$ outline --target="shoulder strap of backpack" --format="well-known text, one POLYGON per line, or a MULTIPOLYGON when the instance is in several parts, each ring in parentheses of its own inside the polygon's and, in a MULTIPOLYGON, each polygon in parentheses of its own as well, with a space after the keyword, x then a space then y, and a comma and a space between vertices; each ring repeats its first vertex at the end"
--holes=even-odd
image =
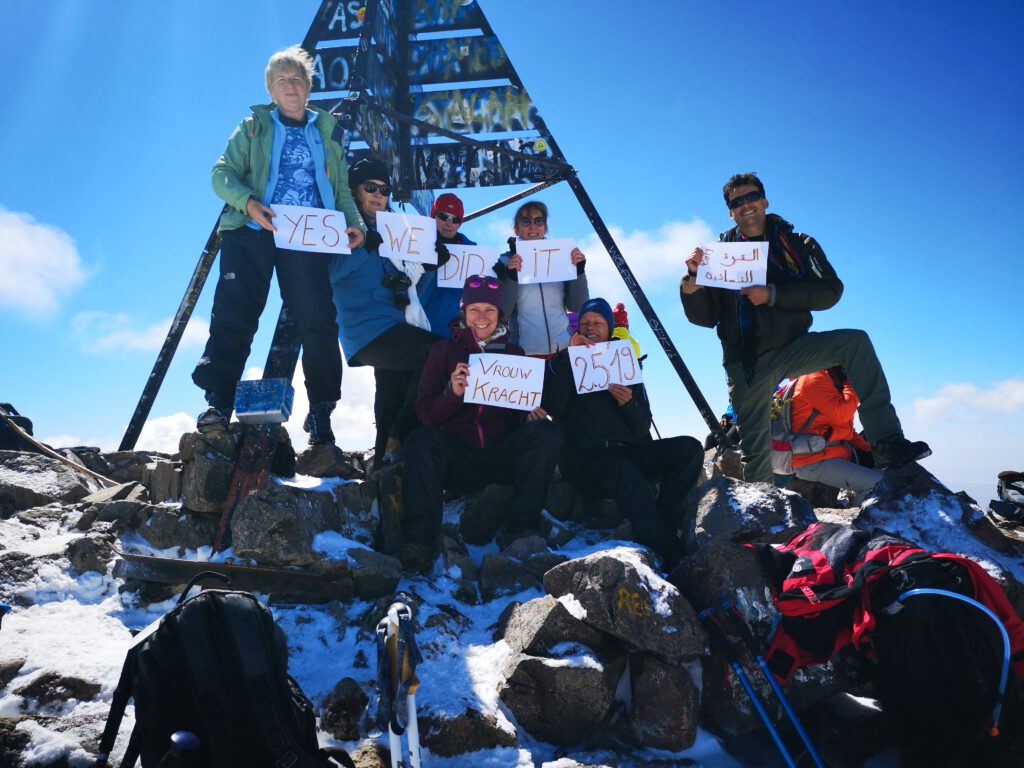
MULTIPOLYGON (((245 681, 246 689, 267 745, 271 749, 276 766, 283 768, 324 768, 325 763, 308 754, 295 741, 291 732, 284 724, 274 689, 274 679, 270 660, 267 655, 267 646, 272 644, 272 638, 267 637, 265 624, 261 622, 259 612, 236 600, 224 600, 217 605, 218 609, 224 613, 226 619, 224 623, 231 632, 245 681)), ((234 593, 240 598, 255 601, 252 596, 241 593, 234 593)))
POLYGON ((111 751, 114 745, 127 704, 133 692, 137 658, 137 651, 135 645, 128 650, 117 685, 113 693, 111 707, 99 742, 96 759, 93 765, 99 768, 107 765, 111 751))

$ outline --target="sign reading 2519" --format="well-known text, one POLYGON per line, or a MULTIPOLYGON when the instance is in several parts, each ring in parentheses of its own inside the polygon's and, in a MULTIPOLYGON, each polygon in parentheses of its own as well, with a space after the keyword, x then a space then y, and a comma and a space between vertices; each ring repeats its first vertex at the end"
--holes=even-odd
POLYGON ((629 386, 642 383, 642 372, 631 344, 627 341, 618 339, 607 342, 596 343, 591 346, 570 346, 568 352, 577 392, 581 394, 607 390, 610 384, 619 384, 629 386))

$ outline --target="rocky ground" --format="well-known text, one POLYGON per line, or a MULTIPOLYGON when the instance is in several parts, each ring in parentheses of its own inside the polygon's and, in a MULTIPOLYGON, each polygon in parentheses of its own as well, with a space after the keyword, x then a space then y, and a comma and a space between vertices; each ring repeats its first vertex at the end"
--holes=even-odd
MULTIPOLYGON (((781 765, 780 761, 725 658, 712 650, 695 611, 726 599, 733 601, 760 636, 766 637, 777 618, 764 577, 741 542, 769 540, 817 518, 888 530, 933 550, 963 553, 979 561, 1002 582, 1019 613, 1024 606, 1024 556, 1017 530, 996 524, 971 500, 951 492, 919 466, 892 473, 864 500, 848 499, 821 487, 801 484, 793 491, 740 482, 736 455, 708 456, 705 481, 688 501, 683 533, 690 555, 669 575, 648 551, 633 545, 611 502, 583 499, 562 482, 551 485, 542 529, 502 550, 493 542, 510 489, 497 486, 447 504, 442 551, 429 576, 403 573, 394 552, 401 478, 392 467, 368 478, 364 458, 324 446, 296 456, 282 430, 270 485, 239 504, 232 523, 232 548, 214 555, 211 545, 237 457, 237 434, 185 435, 175 456, 141 452, 72 455, 112 483, 100 483, 58 461, 32 453, 0 451, 0 598, 14 606, 0 633, 0 766, 85 766, 93 754, 132 633, 159 618, 176 600, 174 587, 138 579, 120 552, 199 561, 256 565, 320 574, 331 587, 312 604, 299 604, 280 594, 267 595, 276 619, 288 636, 290 671, 319 709, 322 743, 344 745, 362 768, 390 764, 372 720, 375 674, 374 627, 396 596, 412 605, 423 660, 418 698, 422 739, 430 766, 534 766, 781 765)), ((899 762, 858 663, 846 659, 800 672, 786 689, 829 766, 894 765, 899 762)), ((123 748, 133 719, 129 708, 115 755, 123 748)))

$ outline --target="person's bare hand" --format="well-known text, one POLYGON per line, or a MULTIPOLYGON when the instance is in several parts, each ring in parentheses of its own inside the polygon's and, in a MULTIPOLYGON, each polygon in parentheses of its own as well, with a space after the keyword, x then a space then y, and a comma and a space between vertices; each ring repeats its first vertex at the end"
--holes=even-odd
POLYGON ((521 271, 523 264, 522 257, 518 254, 513 254, 510 258, 506 267, 510 270, 521 271))
POLYGON ((527 415, 526 420, 528 421, 547 420, 551 420, 551 418, 542 407, 537 407, 527 415))
POLYGON ((574 247, 571 253, 571 264, 576 265, 582 261, 586 261, 586 257, 583 253, 578 247, 574 247))
POLYGON ((457 364, 450 377, 449 385, 453 393, 457 396, 461 398, 464 394, 467 387, 467 380, 469 369, 468 364, 461 362, 457 364))
POLYGON ((633 393, 631 388, 620 384, 610 383, 608 392, 609 391, 620 407, 625 405, 632 400, 633 393))
POLYGON ((595 343, 581 334, 577 331, 572 334, 569 341, 569 346, 585 346, 590 347, 595 343))
POLYGON ((349 246, 350 250, 360 247, 365 242, 365 234, 359 228, 353 227, 347 227, 345 231, 348 237, 349 246))
POLYGON ((767 304, 770 299, 770 289, 766 286, 749 286, 740 290, 740 293, 748 298, 751 303, 756 306, 767 304))
POLYGON ((249 197, 246 206, 246 211, 250 218, 266 230, 274 232, 276 229, 271 220, 275 215, 272 209, 253 197, 249 197))
POLYGON ((700 247, 696 247, 686 261, 687 269, 690 275, 696 275, 699 266, 704 255, 703 251, 700 247))

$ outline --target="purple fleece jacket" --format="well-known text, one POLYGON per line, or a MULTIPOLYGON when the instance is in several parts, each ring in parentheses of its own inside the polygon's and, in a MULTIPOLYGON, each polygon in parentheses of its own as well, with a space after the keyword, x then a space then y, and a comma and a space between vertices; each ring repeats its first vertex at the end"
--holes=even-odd
MULTIPOLYGON (((452 339, 439 340, 434 344, 424 365, 419 383, 416 402, 416 414, 423 424, 433 426, 457 438, 469 447, 480 448, 493 443, 510 432, 524 420, 525 415, 522 411, 463 402, 463 398, 456 396, 449 387, 450 375, 459 362, 468 362, 469 355, 482 352, 470 328, 454 328, 452 339)), ((516 345, 500 341, 488 345, 484 351, 524 356, 523 350, 516 345)))

